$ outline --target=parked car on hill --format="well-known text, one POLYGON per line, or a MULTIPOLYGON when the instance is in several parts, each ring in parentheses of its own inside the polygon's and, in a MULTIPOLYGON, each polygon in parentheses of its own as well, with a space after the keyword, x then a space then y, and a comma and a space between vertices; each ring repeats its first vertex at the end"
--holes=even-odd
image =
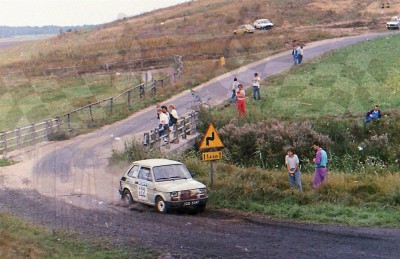
POLYGON ((237 29, 232 32, 235 34, 239 34, 254 33, 255 29, 251 24, 243 24, 245 25, 240 25, 237 29))
POLYGON ((400 16, 395 16, 393 17, 392 17, 390 21, 386 23, 387 30, 388 29, 399 29, 400 25, 400 16))
POLYGON ((133 162, 129 168, 121 178, 120 181, 119 191, 121 198, 126 204, 141 203, 154 206, 157 211, 163 213, 167 213, 170 209, 177 208, 187 209, 193 212, 200 212, 204 211, 208 199, 207 190, 205 185, 193 179, 189 171, 183 163, 166 159, 148 159, 133 162))
POLYGON ((268 19, 259 19, 254 22, 254 27, 257 29, 270 29, 275 25, 268 20, 268 19))

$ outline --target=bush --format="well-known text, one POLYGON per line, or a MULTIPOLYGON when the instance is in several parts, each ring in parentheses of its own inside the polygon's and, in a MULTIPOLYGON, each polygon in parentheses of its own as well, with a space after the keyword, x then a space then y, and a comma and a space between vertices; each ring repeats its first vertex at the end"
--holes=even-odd
POLYGON ((303 159, 305 163, 309 163, 309 158, 314 156, 314 152, 311 148, 313 141, 318 140, 322 142, 325 146, 329 146, 331 141, 329 137, 315 131, 310 124, 305 122, 297 123, 284 123, 274 119, 257 123, 246 123, 240 127, 237 119, 233 119, 230 123, 222 128, 219 133, 222 140, 229 153, 230 162, 237 165, 243 165, 248 166, 253 165, 270 168, 279 168, 282 164, 286 153, 286 149, 290 146, 295 148, 298 155, 303 159))

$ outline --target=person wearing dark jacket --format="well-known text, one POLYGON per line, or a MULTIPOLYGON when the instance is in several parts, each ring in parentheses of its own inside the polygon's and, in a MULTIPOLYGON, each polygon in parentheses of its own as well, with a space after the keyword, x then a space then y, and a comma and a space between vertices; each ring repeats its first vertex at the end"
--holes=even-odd
POLYGON ((376 105, 375 104, 374 109, 371 110, 366 113, 365 122, 365 123, 369 123, 370 122, 381 118, 381 111, 379 109, 378 105, 376 105))

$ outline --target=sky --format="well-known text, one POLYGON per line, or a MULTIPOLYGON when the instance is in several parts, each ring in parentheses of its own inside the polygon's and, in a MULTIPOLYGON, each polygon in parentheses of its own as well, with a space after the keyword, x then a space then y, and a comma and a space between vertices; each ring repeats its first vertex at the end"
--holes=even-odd
POLYGON ((190 0, 0 0, 0 26, 42 26, 46 25, 69 26, 84 25, 101 24, 111 22, 121 18, 137 15, 143 13, 189 1, 190 0))

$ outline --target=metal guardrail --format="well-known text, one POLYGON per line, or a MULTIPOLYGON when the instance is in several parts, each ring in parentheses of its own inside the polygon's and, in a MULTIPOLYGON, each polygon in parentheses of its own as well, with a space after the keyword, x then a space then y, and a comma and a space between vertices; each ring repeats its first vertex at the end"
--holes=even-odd
POLYGON ((70 131, 77 129, 82 128, 82 123, 93 121, 96 119, 104 119, 108 118, 116 106, 126 105, 130 109, 136 97, 137 98, 143 98, 150 94, 156 94, 158 89, 174 82, 175 80, 180 78, 183 70, 182 56, 172 56, 175 66, 174 72, 167 76, 161 79, 153 81, 147 84, 142 83, 131 88, 115 96, 107 98, 97 102, 89 104, 74 110, 52 119, 47 119, 42 122, 19 128, 13 130, 0 132, 0 151, 4 155, 10 150, 21 147, 24 145, 34 143, 40 140, 49 140, 50 135, 56 132, 70 131))

